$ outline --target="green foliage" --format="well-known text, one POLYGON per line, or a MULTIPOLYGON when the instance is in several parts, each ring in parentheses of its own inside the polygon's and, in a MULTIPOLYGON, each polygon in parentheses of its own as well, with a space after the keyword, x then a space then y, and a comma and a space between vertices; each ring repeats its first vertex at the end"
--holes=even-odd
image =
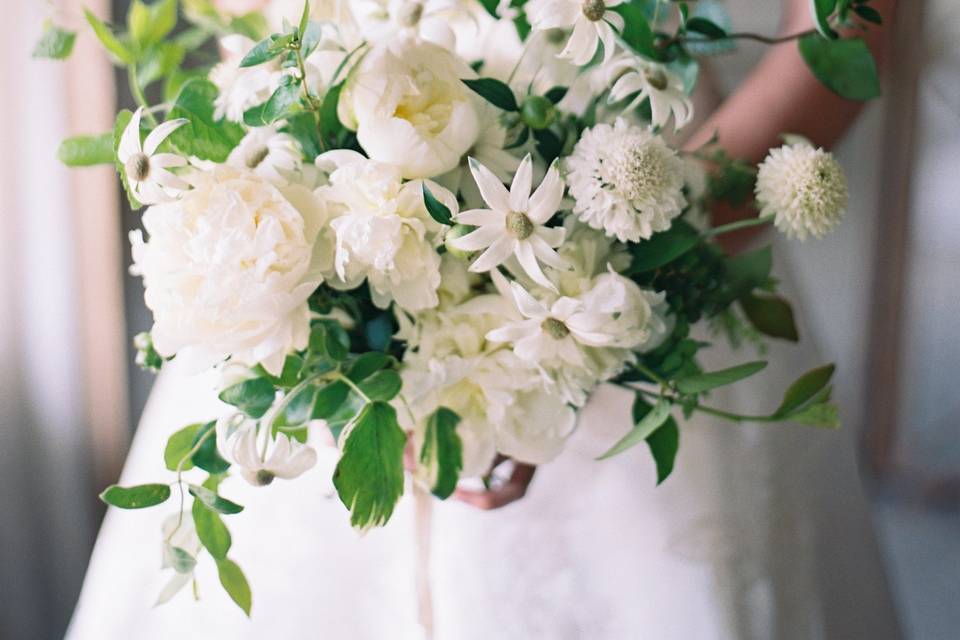
POLYGON ((145 87, 161 79, 170 77, 179 67, 183 61, 186 54, 186 47, 176 42, 161 42, 151 48, 146 52, 137 68, 137 81, 141 87, 145 87))
POLYGON ((694 32, 705 36, 710 39, 723 39, 727 37, 726 31, 718 25, 706 18, 696 16, 691 18, 686 22, 685 27, 688 32, 694 32))
POLYGON ((504 82, 491 78, 480 78, 476 79, 463 79, 462 82, 488 102, 505 111, 512 112, 517 112, 519 107, 513 92, 511 88, 504 82))
POLYGON ((835 371, 835 365, 829 364, 810 371, 804 374, 793 383, 787 390, 780 405, 773 414, 774 417, 783 418, 791 415, 807 406, 829 383, 835 371))
POLYGON ((196 558, 187 551, 179 547, 172 546, 168 542, 165 546, 165 563, 174 569, 177 573, 184 574, 190 574, 194 569, 196 565, 196 558))
POLYGON ((685 394, 700 394, 715 388, 728 385, 749 377, 764 369, 767 365, 767 361, 754 361, 717 371, 682 377, 675 381, 678 391, 685 394))
POLYGON ((810 0, 811 12, 818 31, 823 37, 834 39, 839 36, 832 28, 829 20, 835 9, 837 4, 837 0, 810 0))
POLYGON ((381 401, 386 402, 392 400, 399 392, 402 386, 402 382, 399 373, 390 369, 383 369, 375 373, 358 384, 362 392, 372 401, 381 401))
POLYGON ((730 156, 722 149, 710 155, 710 162, 717 168, 708 175, 707 192, 707 200, 711 202, 724 202, 736 207, 742 206, 748 202, 753 195, 756 178, 756 168, 742 160, 730 156))
POLYGON ((557 119, 557 112, 553 102, 549 98, 540 96, 533 95, 527 97, 523 102, 520 111, 522 122, 533 130, 537 131, 545 129, 551 125, 557 119))
MULTIPOLYGON (((679 447, 679 431, 677 422, 670 416, 659 428, 655 430, 645 439, 656 465, 657 475, 657 486, 666 480, 672 472, 679 447)), ((640 394, 637 394, 632 411, 635 424, 639 424, 653 408, 650 404, 645 401, 640 394)))
POLYGON ((338 381, 329 384, 320 389, 316 394, 312 411, 312 419, 331 419, 343 405, 347 398, 350 392, 349 387, 342 382, 338 381))
POLYGON ((630 245, 632 261, 627 273, 629 275, 639 274, 653 270, 675 260, 690 250, 701 240, 697 231, 683 220, 676 220, 667 231, 654 234, 649 240, 630 245))
POLYGON ((177 12, 178 4, 177 0, 158 0, 148 5, 141 0, 133 0, 128 10, 127 17, 128 31, 133 44, 138 50, 143 51, 160 42, 175 28, 177 21, 177 12))
POLYGON ((276 397, 274 385, 270 380, 261 377, 246 380, 225 389, 218 395, 221 401, 236 407, 251 417, 256 418, 262 417, 274 402, 276 397))
POLYGON ((752 251, 742 253, 727 259, 725 266, 726 274, 728 281, 726 285, 731 292, 731 297, 736 298, 749 293, 758 288, 764 289, 770 287, 770 275, 772 268, 772 248, 768 246, 752 251))
POLYGON ((219 579, 225 590, 231 598, 244 612, 249 618, 252 605, 252 596, 250 588, 246 578, 243 572, 237 564, 228 558, 217 559, 217 566, 219 579))
POLYGON ((76 39, 76 33, 60 28, 49 21, 45 26, 43 34, 35 46, 32 54, 33 58, 46 59, 63 60, 69 57, 73 50, 76 39))
POLYGON ((58 150, 58 158, 65 165, 69 167, 85 167, 106 164, 110 165, 115 163, 113 136, 112 132, 95 136, 77 136, 64 139, 58 150))
POLYGON ((183 118, 188 119, 188 124, 177 129, 169 138, 172 143, 182 154, 216 162, 224 162, 244 135, 243 128, 237 124, 214 119, 214 101, 218 92, 216 86, 206 79, 196 78, 190 80, 183 85, 168 115, 168 120, 183 118))
POLYGON ((624 18, 625 26, 621 35, 623 42, 637 53, 649 59, 658 60, 662 56, 654 44, 654 35, 640 2, 633 1, 626 2, 611 8, 624 18))
POLYGON ((228 529, 217 512, 208 508, 201 500, 194 500, 192 507, 192 515, 196 532, 201 543, 215 560, 225 559, 232 545, 232 539, 228 529))
POLYGON ((215 422, 207 422, 196 432, 195 441, 191 444, 191 449, 198 447, 192 457, 193 464, 213 475, 225 473, 230 468, 230 463, 221 457, 217 449, 216 442, 215 422))
POLYGON ((124 167, 116 157, 116 151, 118 150, 123 133, 130 122, 133 115, 129 110, 121 110, 117 115, 114 127, 113 138, 114 157, 116 162, 115 166, 127 196, 131 209, 135 210, 140 208, 141 204, 135 198, 129 184, 124 167))
POLYGON ((259 65, 275 59, 287 51, 294 38, 293 34, 273 34, 259 42, 249 51, 241 61, 240 67, 245 68, 259 65))
POLYGON ((299 107, 300 87, 299 83, 293 82, 292 76, 284 76, 288 80, 279 86, 265 103, 249 110, 244 113, 244 123, 253 127, 259 127, 266 126, 297 113, 299 107))
POLYGON ((165 484, 145 484, 129 487, 124 487, 117 485, 112 485, 102 492, 99 497, 104 502, 109 505, 125 509, 138 509, 152 507, 163 503, 171 496, 171 488, 165 484))
POLYGON ((799 342, 799 336, 792 308, 789 302, 781 296, 773 295, 759 295, 747 294, 739 300, 742 309, 752 325, 760 332, 768 336, 795 342, 799 342))
MULTIPOLYGON (((671 403, 665 398, 660 398, 655 406, 644 414, 629 432, 611 448, 597 459, 604 460, 619 454, 647 439, 671 418, 670 414, 672 407, 671 403)), ((638 411, 635 406, 635 413, 638 411)), ((638 398, 642 397, 638 394, 638 398)))
POLYGON ((839 96, 852 100, 864 101, 879 97, 881 92, 876 65, 872 54, 864 41, 858 38, 832 40, 813 34, 801 38, 798 42, 800 53, 815 77, 828 88, 839 96))
POLYGON ((388 521, 403 491, 404 478, 403 461, 403 452, 406 442, 406 435, 398 425, 395 410, 388 403, 374 402, 365 406, 355 420, 346 438, 342 456, 336 468, 333 480, 341 500, 351 512, 351 524, 362 529, 383 525, 388 521))
POLYGON ((330 88, 324 96, 319 113, 320 117, 320 131, 321 139, 330 144, 337 142, 337 146, 342 146, 342 138, 347 132, 345 128, 339 119, 338 110, 339 99, 343 86, 343 82, 330 88))
POLYGON ((84 14, 95 35, 101 43, 114 58, 120 63, 126 65, 135 63, 135 56, 128 46, 117 37, 109 27, 94 14, 88 10, 84 8, 84 14))
POLYGON ((432 218, 440 224, 448 226, 453 225, 453 218, 449 209, 433 195, 425 181, 422 184, 422 191, 425 207, 432 218))
POLYGON ((441 406, 429 417, 419 458, 421 463, 428 469, 433 494, 440 499, 447 499, 455 490, 463 464, 462 441, 456 430, 461 417, 451 410, 441 406))
POLYGON ((346 332, 340 324, 332 320, 319 320, 312 325, 309 343, 309 348, 311 352, 338 362, 346 360, 349 354, 350 346, 350 339, 346 332))
POLYGON ((189 492, 207 507, 221 514, 230 515, 239 513, 244 510, 242 506, 220 496, 214 491, 202 486, 189 484, 189 492))
POLYGON ((164 452, 164 460, 166 468, 171 471, 185 471, 193 468, 193 462, 188 456, 195 444, 198 432, 204 427, 204 423, 196 423, 183 428, 171 435, 167 442, 164 452))

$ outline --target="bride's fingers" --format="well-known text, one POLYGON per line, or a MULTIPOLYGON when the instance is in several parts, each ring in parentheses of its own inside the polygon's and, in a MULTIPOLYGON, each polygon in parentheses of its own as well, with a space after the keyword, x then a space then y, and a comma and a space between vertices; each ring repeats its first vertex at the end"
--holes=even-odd
POLYGON ((454 497, 461 501, 483 510, 490 510, 500 508, 524 497, 536 470, 535 466, 517 463, 509 480, 499 487, 481 492, 459 489, 455 490, 454 497))

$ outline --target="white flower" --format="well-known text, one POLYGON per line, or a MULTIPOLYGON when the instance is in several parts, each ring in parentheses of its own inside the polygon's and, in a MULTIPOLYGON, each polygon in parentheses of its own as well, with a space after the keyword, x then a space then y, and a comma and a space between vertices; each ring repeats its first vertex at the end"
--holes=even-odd
POLYGON ((756 194, 761 216, 775 214, 774 222, 777 228, 788 236, 804 241, 809 234, 821 239, 837 225, 845 212, 848 196, 846 179, 841 167, 830 153, 808 144, 798 143, 783 146, 772 150, 759 168, 756 185, 756 194))
MULTIPOLYGON (((393 300, 410 312, 437 306, 437 290, 440 283, 440 257, 436 250, 442 230, 425 209, 421 181, 403 182, 398 168, 366 158, 353 151, 332 151, 317 158, 320 169, 330 171, 329 184, 316 191, 326 202, 333 217, 330 226, 335 236, 336 254, 330 285, 342 289, 353 289, 367 279, 375 304, 385 308, 393 300)), ((434 183, 427 183, 433 195, 454 212, 457 208, 456 199, 445 189, 434 183)))
POLYGON ((491 171, 471 158, 470 169, 489 209, 478 209, 460 213, 456 218, 457 222, 479 227, 473 232, 448 242, 452 247, 465 251, 485 250, 471 265, 470 270, 474 272, 491 271, 512 256, 516 257, 523 270, 529 277, 542 286, 556 289, 541 269, 540 261, 557 269, 564 269, 567 265, 554 250, 563 242, 565 232, 562 227, 550 227, 544 226, 558 210, 564 193, 564 184, 554 163, 535 192, 531 196, 532 182, 532 160, 529 153, 521 163, 514 178, 509 192, 491 171))
POLYGON ((393 165, 399 169, 402 177, 409 179, 434 177, 455 169, 464 155, 475 143, 479 134, 478 97, 460 80, 476 76, 467 65, 447 50, 434 44, 410 39, 402 39, 374 47, 353 70, 341 93, 338 109, 341 122, 357 132, 357 140, 371 159, 393 165))
POLYGON ((590 62, 595 55, 598 43, 602 42, 604 49, 604 62, 608 61, 615 51, 615 31, 623 31, 624 23, 623 17, 607 8, 621 4, 624 0, 531 0, 527 6, 526 11, 534 29, 541 30, 573 27, 573 31, 564 49, 560 52, 559 57, 569 59, 578 66, 583 66, 590 62))
POLYGON ((626 246, 609 237, 601 230, 596 230, 581 222, 572 216, 568 216, 564 221, 564 226, 567 231, 563 245, 558 249, 558 253, 570 266, 570 270, 551 273, 557 283, 560 294, 576 298, 591 288, 595 278, 611 269, 618 272, 626 270, 633 261, 626 246))
POLYGON ((517 393, 502 420, 497 424, 496 445, 501 453, 518 461, 530 464, 545 464, 560 454, 566 441, 576 426, 576 412, 561 397, 543 390, 530 390, 517 393))
POLYGON ((147 205, 171 201, 190 186, 186 181, 169 171, 173 167, 186 166, 186 160, 180 156, 170 153, 156 153, 158 148, 167 137, 177 129, 188 122, 184 119, 172 120, 159 125, 141 142, 140 131, 143 109, 141 106, 133 115, 122 135, 117 153, 118 161, 124 166, 124 173, 134 197, 140 202, 147 205))
POLYGON ((214 117, 218 120, 225 117, 232 122, 242 122, 244 112, 253 107, 265 103, 279 85, 283 72, 280 68, 279 58, 251 67, 241 68, 240 63, 246 55, 256 44, 245 36, 233 34, 220 39, 220 47, 224 57, 222 61, 210 70, 209 79, 219 90, 215 103, 214 117))
POLYGON ((450 23, 470 17, 466 4, 460 0, 354 0, 352 4, 353 15, 367 41, 372 42, 382 42, 394 37, 417 37, 451 50, 455 47, 455 35, 450 23))
MULTIPOLYGON (((265 486, 271 484, 275 478, 294 479, 316 465, 317 455, 313 448, 290 437, 283 433, 278 433, 272 440, 266 426, 258 427, 256 422, 248 419, 241 414, 232 414, 218 420, 216 428, 218 448, 223 456, 234 463, 239 467, 241 476, 250 484, 256 486, 265 486)), ((269 424, 270 420, 264 420, 264 424, 269 424)))
POLYGON ((277 186, 287 185, 301 171, 303 156, 300 144, 289 134, 278 132, 276 125, 251 129, 229 155, 227 163, 235 167, 248 169, 277 186))
POLYGON ((693 118, 693 105, 685 91, 683 79, 661 64, 645 60, 633 54, 625 54, 610 62, 606 69, 608 83, 615 81, 610 91, 609 102, 617 102, 631 95, 637 94, 623 111, 633 111, 644 99, 649 98, 653 125, 660 128, 665 127, 672 113, 675 127, 679 130, 693 118))
POLYGON ((151 334, 159 354, 187 361, 198 371, 228 358, 253 366, 260 361, 271 373, 279 373, 285 357, 291 350, 305 348, 309 335, 309 314, 307 299, 322 281, 321 272, 332 259, 332 249, 316 241, 325 217, 321 204, 309 190, 295 185, 279 189, 250 172, 220 164, 210 171, 198 171, 192 176, 193 188, 176 202, 153 206, 143 215, 143 224, 151 239, 145 243, 140 231, 131 232, 134 264, 130 272, 144 277, 146 303, 155 315, 151 334))
POLYGON ((617 119, 614 125, 599 124, 584 132, 567 161, 569 190, 576 202, 573 212, 584 222, 624 242, 635 242, 650 238, 653 233, 668 229, 672 219, 681 214, 687 203, 682 193, 684 178, 683 161, 660 138, 647 129, 628 124, 624 119, 617 119))

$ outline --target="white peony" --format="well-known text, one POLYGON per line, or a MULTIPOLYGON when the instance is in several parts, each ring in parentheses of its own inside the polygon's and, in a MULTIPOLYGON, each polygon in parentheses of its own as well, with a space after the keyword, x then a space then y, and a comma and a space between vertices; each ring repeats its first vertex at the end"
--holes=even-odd
POLYGON ((339 118, 349 128, 357 132, 357 139, 370 158, 397 167, 404 178, 411 179, 439 176, 457 167, 468 150, 474 146, 480 131, 479 98, 460 80, 477 76, 465 63, 441 46, 408 38, 404 38, 374 47, 353 70, 342 91, 338 107, 339 118))
POLYGON ((499 452, 518 461, 530 464, 545 464, 560 454, 567 439, 572 433, 576 425, 576 411, 555 394, 543 390, 535 389, 517 393, 502 420, 497 426, 497 447, 499 452))
POLYGON ((219 90, 215 103, 215 119, 225 118, 234 122, 242 122, 244 112, 251 108, 266 102, 277 88, 284 72, 280 69, 280 58, 252 67, 241 68, 239 64, 256 43, 245 36, 234 34, 220 39, 220 47, 223 57, 222 61, 210 70, 209 79, 219 90))
POLYGON ((600 229, 624 242, 637 242, 669 228, 672 219, 680 215, 687 204, 682 192, 684 181, 684 168, 682 160, 663 140, 648 129, 629 124, 623 119, 617 119, 614 125, 599 124, 584 132, 566 163, 569 191, 576 202, 573 212, 579 219, 596 229, 600 229))
MULTIPOLYGON (((332 151, 317 157, 318 168, 329 173, 329 184, 318 189, 317 193, 326 202, 332 217, 330 225, 336 245, 336 256, 328 284, 336 288, 353 289, 367 279, 375 304, 385 308, 393 300, 407 311, 417 311, 438 305, 437 290, 440 284, 440 257, 436 250, 441 241, 442 227, 430 217, 425 207, 421 181, 404 182, 397 167, 368 159, 353 151, 332 151)), ((457 206, 454 196, 434 182, 428 186, 434 195, 455 213, 457 206)))
POLYGON ((145 242, 140 231, 131 232, 134 263, 131 272, 144 278, 146 304, 154 313, 154 325, 151 332, 157 352, 186 361, 197 371, 228 358, 250 365, 261 363, 271 372, 278 373, 288 352, 306 347, 309 333, 308 298, 322 281, 322 272, 332 260, 332 250, 316 240, 326 219, 320 202, 305 188, 293 185, 280 189, 251 172, 220 165, 212 170, 193 173, 193 188, 178 201, 149 208, 142 219, 150 241, 145 242))
POLYGON ((760 216, 775 215, 774 223, 777 228, 788 236, 804 241, 809 234, 821 239, 838 224, 845 212, 848 198, 847 184, 842 168, 830 153, 803 141, 773 149, 759 168, 756 185, 756 199, 761 208, 760 216))

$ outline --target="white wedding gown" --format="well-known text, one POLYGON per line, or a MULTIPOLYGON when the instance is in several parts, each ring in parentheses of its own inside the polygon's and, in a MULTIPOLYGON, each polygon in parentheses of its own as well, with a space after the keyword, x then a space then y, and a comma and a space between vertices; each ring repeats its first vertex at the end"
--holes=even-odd
MULTIPOLYGON (((69 635, 70 640, 304 638, 340 640, 487 639, 692 640, 897 638, 898 634, 856 466, 851 428, 837 433, 783 425, 736 425, 699 417, 681 426, 681 445, 674 475, 658 488, 648 450, 642 445, 606 462, 593 460, 630 427, 628 393, 603 387, 589 404, 569 445, 558 460, 539 469, 525 499, 499 511, 482 512, 454 501, 441 503, 406 493, 388 527, 360 536, 349 528, 347 515, 329 482, 331 456, 302 478, 258 490, 235 478, 224 483, 223 494, 248 507, 242 514, 227 517, 234 541, 231 555, 244 569, 254 591, 252 619, 246 619, 221 590, 211 560, 202 556, 197 572, 202 602, 195 603, 187 588, 164 606, 151 607, 171 571, 160 573, 161 522, 174 507, 132 512, 108 511, 69 635)), ((166 478, 161 452, 167 436, 180 426, 218 414, 211 378, 187 379, 167 370, 160 375, 138 431, 121 482, 129 485, 166 478)), ((772 345, 765 374, 712 395, 711 404, 746 413, 771 409, 794 376, 822 362, 802 318, 803 346, 772 345)), ((759 2, 730 2, 739 29, 776 30, 776 11, 759 2)), ((722 367, 753 354, 732 355, 719 344, 703 360, 707 369, 722 367)), ((788 294, 796 298, 791 276, 778 264, 788 294)), ((748 65, 761 51, 749 50, 737 55, 748 65)), ((870 176, 863 176, 861 192, 870 193, 870 176)), ((855 173, 852 200, 859 198, 855 173)))

